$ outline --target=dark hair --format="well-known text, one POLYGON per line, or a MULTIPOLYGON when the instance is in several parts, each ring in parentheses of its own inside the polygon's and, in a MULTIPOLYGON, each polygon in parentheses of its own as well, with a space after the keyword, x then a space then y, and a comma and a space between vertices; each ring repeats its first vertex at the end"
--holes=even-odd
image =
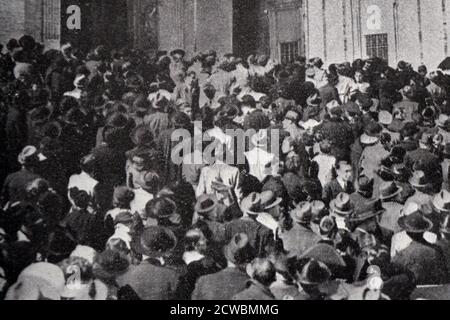
POLYGON ((275 278, 276 271, 274 266, 273 264, 269 259, 265 258, 257 258, 252 262, 253 272, 252 278, 259 282, 265 286, 269 286, 270 284, 274 282, 275 278))
POLYGON ((159 197, 161 198, 156 198, 151 200, 147 203, 145 208, 146 216, 149 217, 166 217, 172 215, 176 210, 176 206, 175 202, 171 200, 166 197, 159 197))
POLYGON ((187 231, 184 238, 184 247, 186 251, 193 251, 201 238, 201 237, 203 233, 199 228, 195 228, 187 231))
POLYGON ((347 165, 352 166, 350 161, 347 159, 337 159, 335 165, 335 169, 338 170, 340 169, 342 165, 347 165))

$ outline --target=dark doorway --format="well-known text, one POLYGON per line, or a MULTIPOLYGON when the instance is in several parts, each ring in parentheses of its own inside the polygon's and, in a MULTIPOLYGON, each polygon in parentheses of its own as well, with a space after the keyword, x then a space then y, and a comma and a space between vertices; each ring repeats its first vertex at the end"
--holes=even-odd
POLYGON ((110 48, 121 48, 129 45, 128 23, 128 9, 126 0, 61 0, 61 24, 62 28, 61 33, 61 43, 69 41, 75 46, 86 52, 98 45, 103 44, 110 48), (67 13, 67 8, 72 5, 76 5, 80 7, 81 15, 81 30, 69 30, 66 25, 69 17, 67 13))
POLYGON ((258 46, 259 4, 258 5, 259 0, 233 0, 233 52, 239 56, 244 57, 256 53, 258 46))

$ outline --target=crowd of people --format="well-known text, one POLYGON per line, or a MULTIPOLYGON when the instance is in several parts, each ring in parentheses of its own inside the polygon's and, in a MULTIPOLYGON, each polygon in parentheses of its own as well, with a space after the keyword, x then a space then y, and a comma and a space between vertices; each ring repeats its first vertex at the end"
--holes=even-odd
POLYGON ((403 60, 394 69, 378 58, 327 65, 319 58, 298 57, 280 63, 263 54, 242 58, 230 53, 220 57, 214 50, 198 53, 188 61, 183 49, 152 54, 133 49, 113 50, 102 45, 85 54, 67 42, 58 50, 47 50, 28 35, 9 41, 1 51, 0 64, 0 153, 2 190, 0 201, 0 298, 14 300, 405 300, 413 298, 417 287, 450 284, 450 77, 440 70, 428 70, 423 64, 416 69, 403 60), (172 136, 179 129, 191 133, 190 152, 181 151, 182 163, 173 160, 179 141, 172 136), (219 146, 208 160, 203 156, 211 140, 219 146), (232 133, 254 131, 249 139, 241 141, 232 133), (243 150, 245 161, 238 163, 236 150, 243 150), (196 129, 201 130, 202 139, 195 139, 196 129), (234 156, 224 161, 225 152, 234 156))

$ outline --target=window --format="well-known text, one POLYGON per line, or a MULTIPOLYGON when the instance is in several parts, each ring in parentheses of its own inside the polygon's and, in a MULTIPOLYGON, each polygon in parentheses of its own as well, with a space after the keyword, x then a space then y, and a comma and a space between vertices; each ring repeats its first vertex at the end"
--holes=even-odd
POLYGON ((280 44, 281 62, 285 63, 292 62, 293 62, 299 51, 299 44, 298 40, 293 42, 285 42, 280 44))
POLYGON ((366 36, 367 56, 373 58, 373 57, 377 57, 382 59, 387 62, 388 62, 388 35, 386 34, 375 34, 366 36))

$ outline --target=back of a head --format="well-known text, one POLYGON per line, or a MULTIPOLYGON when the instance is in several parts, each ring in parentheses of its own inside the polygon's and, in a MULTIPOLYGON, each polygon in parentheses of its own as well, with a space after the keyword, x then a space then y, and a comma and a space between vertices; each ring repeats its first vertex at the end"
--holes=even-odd
POLYGON ((252 273, 252 278, 262 284, 266 286, 268 286, 275 281, 275 276, 276 272, 275 268, 273 264, 269 259, 265 258, 257 258, 255 259, 254 259, 251 265, 252 273))

